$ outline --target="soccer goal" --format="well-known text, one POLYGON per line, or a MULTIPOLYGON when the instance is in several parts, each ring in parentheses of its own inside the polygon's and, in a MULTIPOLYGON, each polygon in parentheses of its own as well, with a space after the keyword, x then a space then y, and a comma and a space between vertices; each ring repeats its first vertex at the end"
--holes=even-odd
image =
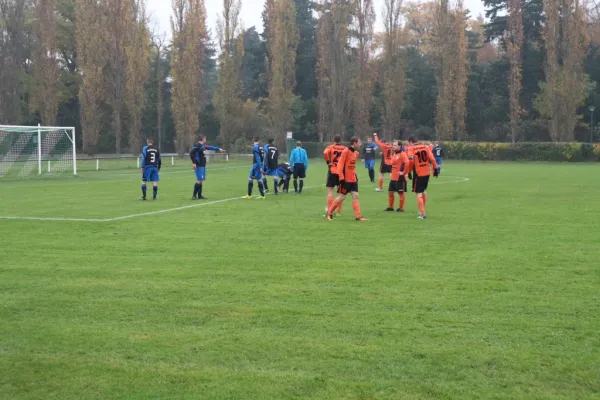
POLYGON ((0 178, 24 178, 36 175, 70 173, 77 175, 75 135, 75 129, 71 127, 21 126, 0 125, 0 178))

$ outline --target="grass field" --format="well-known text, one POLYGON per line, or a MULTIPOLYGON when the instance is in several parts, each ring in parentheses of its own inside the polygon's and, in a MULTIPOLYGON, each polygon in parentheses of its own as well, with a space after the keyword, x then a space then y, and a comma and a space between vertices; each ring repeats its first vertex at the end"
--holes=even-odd
POLYGON ((204 192, 208 202, 190 202, 194 178, 187 165, 163 167, 158 201, 139 202, 139 172, 128 167, 82 172, 80 176, 0 182, 0 216, 20 218, 0 220, 0 399, 541 399, 600 399, 600 165, 447 162, 441 176, 429 186, 428 220, 418 220, 414 196, 409 194, 405 214, 384 213, 388 194, 376 193, 361 168, 361 205, 368 222, 355 222, 348 201, 342 216, 329 223, 322 217, 325 203, 324 168, 314 160, 303 195, 270 196, 264 201, 238 199, 245 194, 249 160, 209 165, 204 192))

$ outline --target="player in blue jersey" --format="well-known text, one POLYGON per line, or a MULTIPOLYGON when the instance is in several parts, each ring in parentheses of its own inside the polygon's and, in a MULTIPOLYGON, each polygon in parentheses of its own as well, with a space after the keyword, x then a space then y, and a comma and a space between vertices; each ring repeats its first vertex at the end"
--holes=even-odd
POLYGON ((153 139, 149 138, 147 140, 147 145, 142 148, 142 161, 141 165, 142 181, 142 195, 141 200, 146 200, 147 184, 148 181, 152 182, 153 186, 153 200, 155 200, 157 196, 159 177, 159 171, 161 167, 161 158, 159 150, 153 147, 153 139))
POLYGON ((367 142, 364 147, 362 157, 364 161, 365 168, 368 169, 369 176, 372 183, 375 183, 375 167, 376 151, 378 147, 373 141, 371 137, 367 137, 367 142))
POLYGON ((272 143, 272 139, 269 139, 268 143, 263 146, 263 153, 265 156, 263 162, 263 172, 264 170, 263 178, 262 180, 265 192, 269 192, 267 174, 268 168, 266 155, 268 154, 269 144, 270 143, 272 143))
POLYGON ((303 189, 304 184, 304 180, 306 177, 306 172, 308 169, 308 159, 306 150, 302 148, 302 142, 298 141, 296 143, 296 148, 291 152, 290 159, 290 165, 292 169, 293 173, 293 182, 296 195, 297 194, 301 194, 303 189), (298 189, 298 177, 300 180, 300 185, 298 189))
POLYGON ((283 186, 283 190, 287 193, 289 192, 289 183, 291 179, 293 172, 290 167, 289 163, 282 163, 284 164, 279 164, 277 170, 277 176, 279 177, 279 181, 278 185, 280 189, 282 185, 283 186))
POLYGON ((265 199, 265 194, 262 179, 264 172, 263 168, 264 162, 264 148, 260 146, 259 139, 256 135, 253 139, 254 144, 252 150, 252 167, 249 175, 248 182, 248 194, 241 198, 247 199, 251 199, 253 190, 254 180, 256 180, 259 188, 260 196, 258 199, 265 199))
MULTIPOLYGON (((272 177, 274 182, 274 189, 275 195, 277 195, 279 186, 278 183, 278 175, 277 170, 279 165, 278 161, 278 157, 279 153, 277 148, 274 143, 274 139, 269 139, 267 144, 264 148, 265 154, 264 165, 265 177, 272 177)), ((268 191, 268 186, 265 184, 266 178, 263 182, 265 187, 265 191, 268 191)))
POLYGON ((441 171, 442 159, 444 156, 444 152, 443 148, 438 144, 440 143, 436 141, 433 148, 432 147, 432 152, 438 165, 438 167, 441 171))
POLYGON ((194 145, 190 151, 189 155, 192 162, 196 178, 196 182, 194 188, 192 200, 196 200, 207 199, 202 195, 203 185, 203 181, 206 180, 206 161, 207 161, 205 152, 206 150, 224 152, 225 150, 215 146, 206 145, 206 136, 200 136, 199 139, 198 144, 194 145))

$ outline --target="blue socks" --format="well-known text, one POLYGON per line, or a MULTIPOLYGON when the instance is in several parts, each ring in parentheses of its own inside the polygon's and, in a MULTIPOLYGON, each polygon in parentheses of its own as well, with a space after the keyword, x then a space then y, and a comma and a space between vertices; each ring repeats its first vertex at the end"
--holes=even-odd
POLYGON ((143 198, 147 197, 146 196, 147 188, 146 184, 142 184, 141 186, 143 198))

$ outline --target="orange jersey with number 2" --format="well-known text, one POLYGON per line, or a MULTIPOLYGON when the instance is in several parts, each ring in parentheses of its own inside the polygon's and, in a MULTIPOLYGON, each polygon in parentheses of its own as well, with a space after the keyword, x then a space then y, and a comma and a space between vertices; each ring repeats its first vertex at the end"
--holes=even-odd
POLYGON ((430 163, 436 170, 438 167, 437 163, 430 148, 424 145, 419 144, 412 147, 412 158, 410 168, 414 170, 417 176, 422 177, 428 176, 431 174, 430 163))
POLYGON ((330 172, 337 175, 337 166, 340 158, 343 152, 347 147, 343 145, 339 144, 332 144, 326 148, 323 154, 325 161, 329 163, 330 172))
POLYGON ((339 179, 351 183, 357 182, 356 169, 356 164, 359 154, 357 150, 352 147, 347 147, 342 154, 339 160, 337 167, 339 179))

